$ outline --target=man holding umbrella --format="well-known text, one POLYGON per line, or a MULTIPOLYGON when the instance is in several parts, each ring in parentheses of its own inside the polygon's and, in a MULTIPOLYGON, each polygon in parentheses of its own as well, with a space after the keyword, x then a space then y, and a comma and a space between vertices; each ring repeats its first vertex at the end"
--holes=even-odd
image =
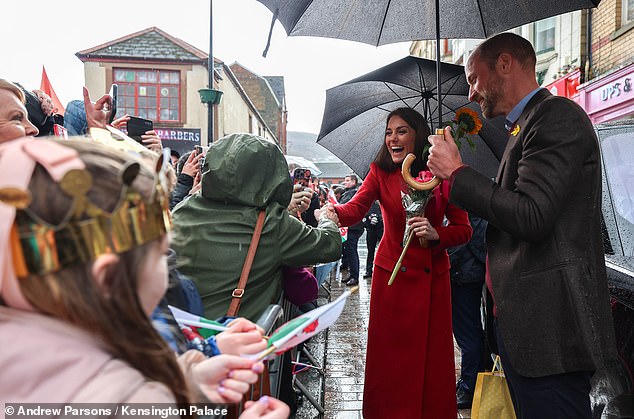
POLYGON ((432 146, 428 164, 435 176, 452 181, 450 201, 488 220, 487 241, 488 259, 486 281, 495 305, 494 313, 499 350, 518 418, 570 417, 591 418, 590 398, 590 379, 594 371, 616 354, 610 310, 600 225, 601 209, 601 172, 598 142, 591 123, 583 110, 568 99, 551 95, 546 89, 540 89, 535 79, 535 52, 527 40, 512 33, 503 33, 486 40, 471 55, 465 68, 470 90, 470 100, 478 102, 486 119, 505 114, 509 138, 495 182, 464 165, 448 129, 443 136, 429 136, 432 146))

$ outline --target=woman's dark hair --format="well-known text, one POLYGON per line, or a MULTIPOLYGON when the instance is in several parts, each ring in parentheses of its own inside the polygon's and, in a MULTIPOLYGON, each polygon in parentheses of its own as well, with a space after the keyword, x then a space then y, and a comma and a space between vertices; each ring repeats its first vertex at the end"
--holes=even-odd
MULTIPOLYGON (((416 159, 411 167, 412 176, 417 176, 419 172, 426 169, 427 155, 423 156, 423 152, 428 142, 428 136, 432 134, 429 127, 423 116, 415 110, 407 107, 394 109, 387 117, 386 122, 386 131, 387 125, 393 116, 400 116, 416 133, 414 154, 416 155, 416 159)), ((377 166, 383 170, 390 172, 396 170, 400 170, 400 165, 394 163, 386 145, 385 140, 374 161, 377 166)))

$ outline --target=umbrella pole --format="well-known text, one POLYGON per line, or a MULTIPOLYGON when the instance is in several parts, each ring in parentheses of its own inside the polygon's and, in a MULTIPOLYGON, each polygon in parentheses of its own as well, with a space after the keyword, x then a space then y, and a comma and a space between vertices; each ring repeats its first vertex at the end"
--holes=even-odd
POLYGON ((441 73, 440 66, 441 62, 440 55, 440 19, 439 4, 439 0, 435 0, 436 16, 436 67, 437 89, 438 115, 438 123, 437 128, 442 128, 442 106, 441 83, 441 73))

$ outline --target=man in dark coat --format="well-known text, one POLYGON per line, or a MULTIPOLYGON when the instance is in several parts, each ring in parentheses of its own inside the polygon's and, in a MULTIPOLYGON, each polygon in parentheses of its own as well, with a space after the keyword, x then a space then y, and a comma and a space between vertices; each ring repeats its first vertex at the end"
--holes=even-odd
POLYGON ((450 201, 488 220, 487 240, 488 264, 486 281, 493 298, 499 350, 518 418, 572 417, 591 418, 589 392, 592 373, 616 354, 601 236, 601 173, 599 145, 591 123, 583 109, 568 99, 552 95, 545 89, 540 89, 535 79, 535 51, 526 39, 511 33, 503 33, 487 40, 472 53, 465 68, 471 100, 478 102, 486 118, 505 114, 510 135, 495 182, 463 164, 449 130, 442 136, 431 136, 429 167, 435 175, 453 182, 450 201))
MULTIPOLYGON (((346 280, 346 285, 351 286, 358 285, 359 277, 359 267, 358 242, 363 233, 364 227, 362 221, 349 227, 348 230, 347 240, 343 244, 343 259, 349 268, 349 276, 346 280)), ((351 174, 344 177, 344 185, 345 189, 339 201, 342 204, 349 202, 356 193, 358 189, 358 179, 355 174, 351 174)))
POLYGON ((363 220, 363 222, 366 232, 366 242, 368 251, 366 261, 366 268, 364 278, 371 278, 373 271, 373 266, 376 248, 382 237, 384 231, 383 220, 380 205, 377 199, 372 205, 366 216, 363 220))
POLYGON ((452 318, 452 327, 455 339, 461 351, 461 368, 460 378, 456 386, 457 409, 471 408, 475 387, 478 372, 483 371, 487 354, 485 356, 485 340, 481 320, 481 307, 483 287, 485 276, 486 249, 485 236, 487 222, 473 214, 469 212, 469 221, 473 230, 472 236, 469 242, 461 246, 448 249, 451 267, 450 273, 451 283, 452 318))

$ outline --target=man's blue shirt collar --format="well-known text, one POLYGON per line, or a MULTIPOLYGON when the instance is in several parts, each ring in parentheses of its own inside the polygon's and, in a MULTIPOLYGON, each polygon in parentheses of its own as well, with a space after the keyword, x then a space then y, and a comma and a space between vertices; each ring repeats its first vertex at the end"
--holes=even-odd
POLYGON ((524 110, 526 106, 530 100, 541 88, 540 86, 528 94, 516 105, 506 117, 505 126, 508 131, 511 131, 513 127, 517 121, 524 110))

